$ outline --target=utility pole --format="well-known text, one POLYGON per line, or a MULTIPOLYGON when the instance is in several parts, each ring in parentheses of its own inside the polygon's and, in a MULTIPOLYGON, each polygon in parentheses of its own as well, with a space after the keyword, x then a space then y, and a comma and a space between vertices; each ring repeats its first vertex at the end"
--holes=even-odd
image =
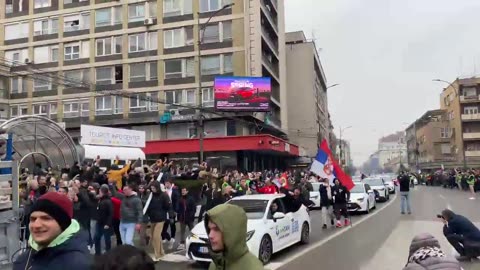
POLYGON ((342 161, 343 155, 342 138, 342 133, 346 130, 352 127, 353 126, 349 126, 347 127, 342 129, 340 126, 339 143, 340 149, 340 153, 339 160, 340 158, 339 164, 341 168, 343 165, 343 159, 342 161))
POLYGON ((231 8, 235 3, 225 5, 220 9, 214 12, 208 19, 204 24, 201 24, 200 19, 200 12, 197 12, 198 37, 198 49, 197 53, 198 61, 198 86, 199 108, 197 111, 197 115, 198 125, 197 132, 199 140, 199 165, 204 161, 204 126, 203 103, 202 80, 201 54, 201 46, 203 42, 204 33, 207 26, 211 19, 220 12, 228 8, 231 8))

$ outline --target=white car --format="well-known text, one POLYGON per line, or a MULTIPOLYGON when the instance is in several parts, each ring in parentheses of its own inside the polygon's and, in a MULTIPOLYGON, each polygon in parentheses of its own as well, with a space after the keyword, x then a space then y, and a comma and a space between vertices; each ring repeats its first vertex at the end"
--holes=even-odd
POLYGON ((374 191, 376 200, 378 201, 382 201, 384 202, 389 200, 389 193, 388 189, 385 185, 385 183, 383 179, 379 178, 364 178, 363 182, 369 185, 374 191))
MULTIPOLYGON (((234 198, 226 203, 238 205, 245 210, 248 219, 247 226, 247 244, 249 251, 260 259, 265 264, 269 262, 273 254, 297 243, 308 243, 309 239, 311 226, 309 213, 306 207, 302 205, 296 212, 287 212, 285 204, 285 194, 257 194, 255 195, 247 195, 234 198), (278 210, 272 215, 272 204, 277 204, 278 210)), ((186 257, 197 262, 211 262, 208 246, 208 237, 204 223, 205 222, 201 222, 195 226, 186 240, 186 257)))
POLYGON ((376 209, 376 202, 375 195, 372 188, 369 185, 362 182, 355 182, 355 186, 350 190, 350 200, 347 204, 348 212, 363 212, 368 214, 371 209, 376 209))
POLYGON ((393 180, 385 180, 384 178, 384 181, 385 185, 388 190, 390 194, 395 194, 396 192, 395 184, 393 180))
POLYGON ((310 207, 313 208, 319 208, 320 206, 320 194, 319 189, 321 185, 321 183, 319 182, 311 182, 311 183, 313 187, 313 191, 310 192, 310 199, 313 203, 314 201, 314 206, 310 207))

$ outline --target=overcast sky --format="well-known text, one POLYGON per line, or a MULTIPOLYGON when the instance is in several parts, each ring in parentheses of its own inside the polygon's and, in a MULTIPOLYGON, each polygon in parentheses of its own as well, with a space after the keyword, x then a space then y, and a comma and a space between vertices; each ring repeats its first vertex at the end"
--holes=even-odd
POLYGON ((428 109, 439 108, 439 95, 445 85, 431 80, 437 78, 452 81, 457 77, 472 76, 480 73, 480 0, 363 0, 286 0, 286 31, 303 30, 309 39, 315 38, 317 47, 321 49, 320 56, 327 78, 327 85, 337 83, 342 84, 328 91, 330 112, 337 137, 339 133, 339 127, 353 126, 344 132, 344 138, 350 141, 355 165, 361 165, 377 148, 378 139, 383 136, 405 128, 428 109))

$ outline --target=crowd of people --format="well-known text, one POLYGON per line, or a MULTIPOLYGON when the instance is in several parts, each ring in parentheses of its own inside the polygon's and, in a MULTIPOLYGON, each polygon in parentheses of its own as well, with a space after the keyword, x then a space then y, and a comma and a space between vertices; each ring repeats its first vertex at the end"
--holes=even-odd
POLYGON ((457 188, 462 191, 468 192, 471 196, 469 198, 474 201, 476 192, 480 190, 480 171, 475 169, 464 170, 460 169, 454 169, 450 170, 441 170, 434 172, 426 174, 419 174, 419 180, 427 185, 432 186, 441 186, 452 189, 457 188))

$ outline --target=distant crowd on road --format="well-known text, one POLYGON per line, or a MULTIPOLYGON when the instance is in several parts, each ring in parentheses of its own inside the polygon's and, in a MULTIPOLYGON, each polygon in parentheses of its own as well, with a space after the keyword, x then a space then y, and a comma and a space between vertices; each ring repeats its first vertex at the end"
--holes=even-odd
POLYGON ((433 186, 442 186, 446 188, 457 189, 471 193, 470 199, 474 201, 476 192, 480 191, 480 170, 472 169, 467 170, 457 169, 452 169, 450 170, 438 170, 438 171, 426 174, 419 174, 420 179, 419 180, 426 185, 433 186))

